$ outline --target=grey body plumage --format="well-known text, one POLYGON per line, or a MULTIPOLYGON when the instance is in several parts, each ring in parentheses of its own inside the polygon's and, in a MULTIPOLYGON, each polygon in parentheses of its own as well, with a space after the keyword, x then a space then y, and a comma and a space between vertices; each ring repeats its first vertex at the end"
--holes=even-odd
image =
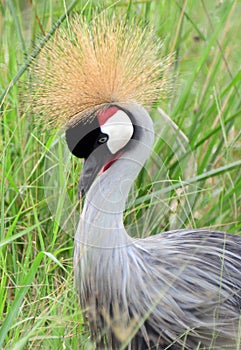
MULTIPOLYGON (((129 338, 129 349, 224 349, 239 349, 240 341, 241 281, 237 278, 240 274, 240 258, 232 252, 238 247, 241 248, 240 241, 223 233, 203 231, 176 231, 163 234, 135 243, 130 248, 116 248, 109 254, 98 252, 98 262, 89 261, 90 270, 85 267, 85 272, 89 274, 88 278, 76 268, 76 278, 79 288, 81 304, 87 315, 93 339, 97 340, 97 349, 120 349, 123 341, 124 345, 129 338), (94 278, 90 275, 99 277, 94 278)), ((75 255, 78 261, 80 252, 77 244, 75 255)))

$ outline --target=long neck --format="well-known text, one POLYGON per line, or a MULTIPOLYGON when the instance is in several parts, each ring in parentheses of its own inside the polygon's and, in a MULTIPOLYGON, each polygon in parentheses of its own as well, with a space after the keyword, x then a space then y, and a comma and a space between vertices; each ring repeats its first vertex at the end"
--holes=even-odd
POLYGON ((153 142, 153 129, 152 122, 148 114, 143 108, 138 105, 132 105, 128 107, 136 120, 134 122, 138 131, 137 139, 132 140, 123 154, 114 164, 100 176, 97 177, 87 194, 82 214, 82 229, 84 242, 89 245, 99 247, 116 247, 126 245, 130 240, 123 226, 123 213, 130 188, 138 174, 142 168, 151 151, 153 142))

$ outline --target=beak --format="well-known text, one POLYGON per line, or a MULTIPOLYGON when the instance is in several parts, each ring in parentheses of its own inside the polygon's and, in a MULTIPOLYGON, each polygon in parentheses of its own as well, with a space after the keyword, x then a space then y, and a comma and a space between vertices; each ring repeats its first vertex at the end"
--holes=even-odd
POLYGON ((108 161, 111 157, 112 156, 113 156, 105 145, 104 145, 100 147, 98 147, 95 151, 94 150, 86 160, 85 158, 84 164, 82 170, 81 177, 80 177, 78 190, 79 196, 84 197, 102 168, 108 161))

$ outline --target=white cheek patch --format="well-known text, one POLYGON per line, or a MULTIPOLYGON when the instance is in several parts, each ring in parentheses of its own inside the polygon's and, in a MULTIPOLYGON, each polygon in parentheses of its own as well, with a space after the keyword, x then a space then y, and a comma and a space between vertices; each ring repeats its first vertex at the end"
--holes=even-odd
POLYGON ((134 128, 132 123, 130 119, 127 114, 123 111, 119 110, 104 123, 106 124, 101 125, 101 131, 109 136, 109 140, 107 141, 107 145, 111 153, 114 154, 124 147, 129 141, 131 138, 133 134, 134 128))

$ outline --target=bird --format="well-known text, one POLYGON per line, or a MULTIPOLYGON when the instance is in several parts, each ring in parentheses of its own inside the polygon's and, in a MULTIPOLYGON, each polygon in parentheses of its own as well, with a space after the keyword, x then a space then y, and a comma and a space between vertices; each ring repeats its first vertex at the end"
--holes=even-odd
POLYGON ((66 143, 73 156, 84 160, 78 187, 79 196, 83 199, 83 206, 74 240, 74 275, 85 325, 89 331, 93 349, 164 350, 199 349, 241 349, 241 236, 204 229, 180 229, 164 232, 143 238, 135 238, 124 228, 123 215, 128 195, 132 185, 152 151, 154 139, 154 126, 149 110, 153 103, 170 92, 170 76, 173 63, 173 55, 161 56, 163 44, 150 25, 112 13, 103 12, 90 18, 77 15, 70 20, 67 27, 59 29, 41 51, 37 62, 34 62, 30 94, 35 114, 50 128, 64 128, 66 143))

